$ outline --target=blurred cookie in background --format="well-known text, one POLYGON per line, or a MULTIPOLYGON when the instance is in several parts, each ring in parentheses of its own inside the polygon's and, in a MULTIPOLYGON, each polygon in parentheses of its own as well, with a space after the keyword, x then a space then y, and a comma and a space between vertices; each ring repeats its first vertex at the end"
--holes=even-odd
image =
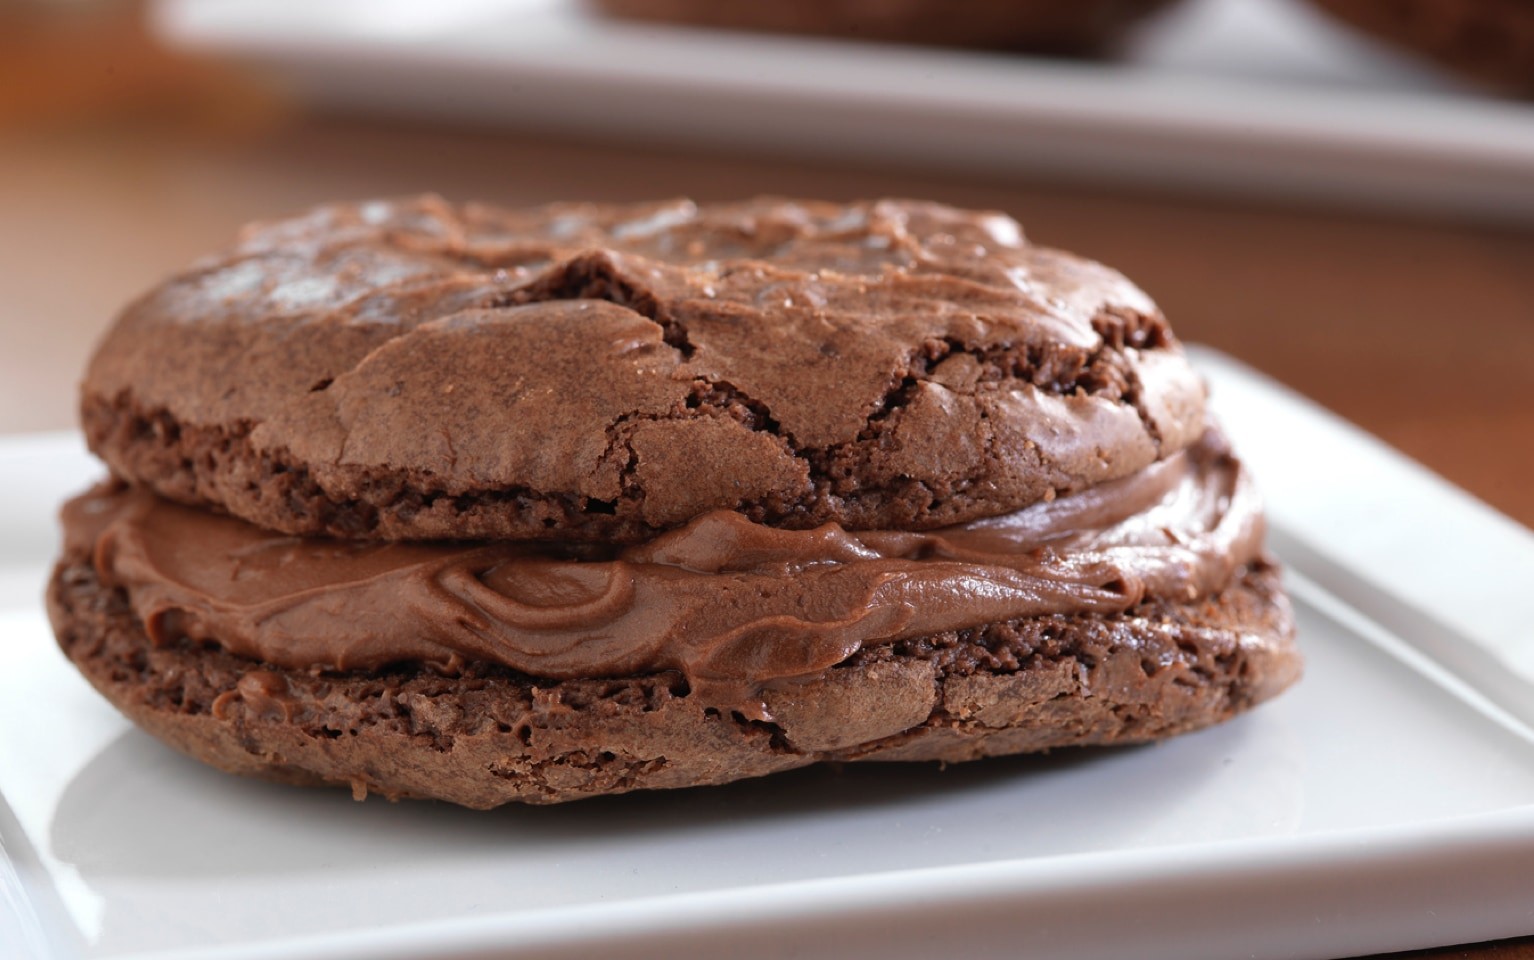
POLYGON ((1529 0, 1312 0, 1318 6, 1351 25, 1397 47, 1431 59, 1463 75, 1503 91, 1524 96, 1534 95, 1534 3, 1529 0))
POLYGON ((620 17, 706 27, 821 36, 874 41, 1032 51, 1076 55, 1101 52, 1112 45, 1132 23, 1171 4, 1177 0, 1085 0, 1067 4, 1052 0, 741 0, 727 4, 711 0, 590 0, 599 10, 620 17))

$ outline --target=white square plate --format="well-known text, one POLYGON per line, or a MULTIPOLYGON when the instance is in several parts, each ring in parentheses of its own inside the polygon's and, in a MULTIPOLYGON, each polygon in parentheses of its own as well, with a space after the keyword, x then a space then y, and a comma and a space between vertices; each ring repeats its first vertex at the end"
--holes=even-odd
POLYGON ((425 802, 354 802, 342 791, 299 790, 225 776, 185 759, 128 726, 57 653, 38 600, 54 546, 55 503, 99 471, 71 435, 0 442, 0 929, 0 955, 108 958, 382 958, 727 956, 1042 956, 1118 958, 1333 957, 1534 932, 1534 649, 1523 595, 1534 567, 1534 536, 1317 408, 1217 354, 1198 352, 1218 409, 1269 498, 1275 543, 1289 566, 1308 676, 1279 700, 1227 725, 1152 747, 1061 753, 948 767, 876 765, 802 771, 726 787, 599 799, 562 807, 477 813, 425 802))

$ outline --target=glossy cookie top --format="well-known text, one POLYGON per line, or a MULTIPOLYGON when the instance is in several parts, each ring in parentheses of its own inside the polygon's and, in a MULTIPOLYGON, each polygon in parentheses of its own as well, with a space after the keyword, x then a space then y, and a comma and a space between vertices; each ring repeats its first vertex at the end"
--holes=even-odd
POLYGON ((1027 241, 1010 217, 903 200, 836 205, 765 198, 730 204, 555 205, 526 211, 423 198, 321 207, 300 217, 249 226, 229 252, 199 262, 128 306, 96 350, 83 385, 83 417, 92 447, 121 475, 183 502, 213 505, 274 531, 384 538, 524 538, 637 541, 719 508, 774 526, 924 529, 991 516, 1134 472, 1191 444, 1204 429, 1203 390, 1153 302, 1116 271, 1027 241))

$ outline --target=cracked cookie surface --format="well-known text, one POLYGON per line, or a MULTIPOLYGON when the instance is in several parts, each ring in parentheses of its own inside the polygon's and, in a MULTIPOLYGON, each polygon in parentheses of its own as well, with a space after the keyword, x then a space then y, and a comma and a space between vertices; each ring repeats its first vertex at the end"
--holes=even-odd
POLYGON ((91 447, 121 476, 179 501, 213 506, 279 532, 377 538, 495 538, 640 541, 715 508, 737 511, 755 522, 800 529, 833 521, 851 529, 927 529, 998 514, 1135 472, 1190 445, 1203 430, 1203 390, 1153 302, 1114 270, 1027 242, 1010 218, 903 200, 838 205, 766 199, 704 207, 685 201, 630 206, 560 205, 519 212, 425 198, 323 207, 299 218, 251 226, 229 252, 194 265, 127 308, 96 352, 83 385, 83 420, 91 447))

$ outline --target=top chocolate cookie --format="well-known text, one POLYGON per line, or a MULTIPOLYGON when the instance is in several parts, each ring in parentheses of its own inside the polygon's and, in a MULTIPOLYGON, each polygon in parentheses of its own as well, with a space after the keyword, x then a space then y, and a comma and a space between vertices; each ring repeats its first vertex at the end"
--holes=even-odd
POLYGON ((1203 390, 1154 303, 1116 271, 1027 241, 1009 217, 896 200, 842 205, 763 199, 704 207, 685 201, 629 206, 559 205, 521 211, 423 198, 322 207, 298 218, 249 226, 229 252, 197 263, 128 307, 96 350, 83 385, 83 419, 91 447, 120 475, 182 502, 212 505, 275 531, 360 537, 638 540, 719 507, 777 526, 923 529, 989 516, 1133 472, 1190 444, 1204 429, 1203 390))

